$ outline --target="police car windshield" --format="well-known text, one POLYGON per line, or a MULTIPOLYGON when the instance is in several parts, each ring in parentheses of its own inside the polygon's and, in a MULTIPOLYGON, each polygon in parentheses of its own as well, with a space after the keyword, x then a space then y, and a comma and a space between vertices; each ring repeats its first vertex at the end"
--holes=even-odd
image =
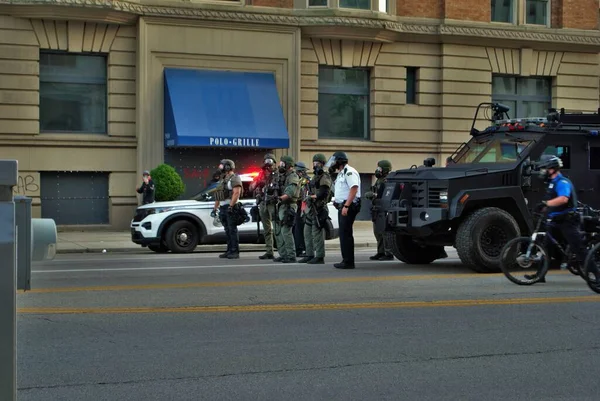
POLYGON ((471 139, 453 160, 454 164, 500 163, 509 163, 518 161, 522 152, 534 141, 531 139, 525 139, 507 134, 502 135, 494 135, 471 139))

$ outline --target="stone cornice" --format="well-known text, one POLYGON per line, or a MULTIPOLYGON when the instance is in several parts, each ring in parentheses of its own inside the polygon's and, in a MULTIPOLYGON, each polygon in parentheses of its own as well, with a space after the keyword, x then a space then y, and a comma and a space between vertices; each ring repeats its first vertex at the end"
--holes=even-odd
MULTIPOLYGON (((590 31, 521 27, 499 27, 486 24, 474 24, 463 21, 446 21, 442 20, 418 21, 400 17, 396 18, 388 16, 342 10, 331 10, 331 16, 323 15, 325 11, 320 11, 318 15, 310 10, 295 10, 244 6, 238 1, 229 1, 204 3, 152 0, 123 1, 111 0, 0 0, 0 11, 6 10, 13 15, 31 18, 42 18, 41 5, 49 6, 70 8, 85 8, 127 14, 131 16, 145 16, 201 19, 217 21, 242 22, 303 27, 332 26, 355 27, 395 32, 399 40, 406 35, 418 35, 439 36, 441 41, 457 38, 483 38, 489 40, 541 43, 569 44, 588 47, 600 47, 600 31, 590 31)), ((60 18, 67 18, 66 13, 61 13, 60 18)), ((131 18, 122 18, 124 23, 131 18)), ((50 13, 45 18, 53 18, 50 13)))

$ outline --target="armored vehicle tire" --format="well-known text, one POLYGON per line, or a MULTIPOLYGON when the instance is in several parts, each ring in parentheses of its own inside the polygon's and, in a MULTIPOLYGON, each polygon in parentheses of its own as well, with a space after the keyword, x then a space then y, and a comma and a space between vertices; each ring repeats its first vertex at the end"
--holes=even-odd
POLYGON ((172 223, 166 231, 165 241, 169 249, 174 253, 189 253, 194 251, 199 242, 199 236, 198 231, 194 224, 186 220, 179 220, 172 223))
POLYGON ((441 246, 421 245, 417 243, 409 236, 393 232, 385 232, 389 244, 393 255, 402 262, 409 264, 429 264, 440 258, 443 247, 441 246))
POLYGON ((500 272, 501 254, 502 249, 507 242, 520 235, 520 230, 516 220, 507 212, 497 207, 486 207, 475 211, 466 218, 458 228, 455 241, 455 246, 462 263, 477 272, 482 273, 500 272))
POLYGON ((170 250, 169 249, 164 243, 159 244, 161 245, 148 245, 148 249, 154 252, 159 253, 166 253, 170 250))

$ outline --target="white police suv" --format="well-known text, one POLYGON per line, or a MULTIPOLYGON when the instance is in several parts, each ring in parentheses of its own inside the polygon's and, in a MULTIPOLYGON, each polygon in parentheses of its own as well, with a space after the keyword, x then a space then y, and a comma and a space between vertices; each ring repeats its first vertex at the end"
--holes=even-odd
MULTIPOLYGON (((224 230, 218 216, 214 218, 210 216, 214 206, 213 192, 216 184, 212 184, 193 197, 189 200, 166 202, 158 202, 138 207, 131 223, 131 231, 132 241, 155 252, 162 253, 170 251, 174 253, 192 253, 199 244, 226 244, 226 239, 224 230)), ((241 243, 264 243, 262 224, 251 220, 237 227, 241 243)), ((257 177, 258 173, 240 174, 244 188, 244 194, 240 200, 250 217, 250 209, 257 203, 249 187, 250 183, 257 177)), ((339 226, 337 211, 331 202, 328 206, 334 230, 327 239, 338 237, 339 226)))

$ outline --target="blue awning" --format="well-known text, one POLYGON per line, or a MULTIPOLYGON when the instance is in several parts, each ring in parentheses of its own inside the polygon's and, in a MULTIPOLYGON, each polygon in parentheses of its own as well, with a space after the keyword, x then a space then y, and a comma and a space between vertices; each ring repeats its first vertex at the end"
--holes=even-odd
POLYGON ((164 70, 164 131, 166 147, 235 147, 280 149, 289 147, 289 137, 275 82, 274 74, 207 70, 178 69, 168 68, 164 70))

